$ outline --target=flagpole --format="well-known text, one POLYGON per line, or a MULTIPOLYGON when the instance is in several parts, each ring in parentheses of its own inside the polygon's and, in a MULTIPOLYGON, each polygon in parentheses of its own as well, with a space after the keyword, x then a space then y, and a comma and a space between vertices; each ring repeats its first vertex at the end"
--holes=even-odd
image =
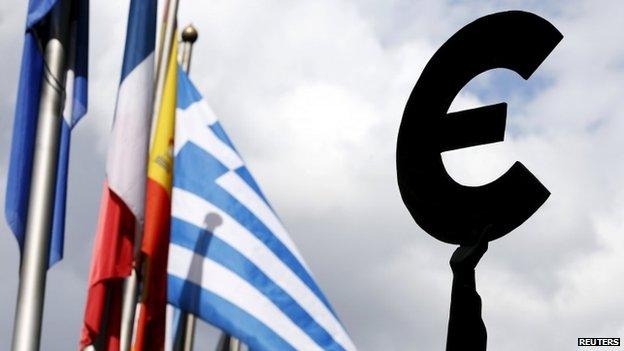
POLYGON ((227 334, 223 333, 222 334, 218 343, 216 351, 241 351, 242 343, 237 339, 227 334))
POLYGON ((188 24, 183 30, 181 34, 182 44, 183 42, 181 63, 182 67, 187 75, 191 74, 190 73, 190 67, 192 55, 192 49, 194 44, 198 37, 198 33, 195 27, 191 24, 188 24))
POLYGON ((58 156, 68 52, 67 51, 71 0, 59 0, 50 14, 50 37, 45 45, 44 54, 44 65, 35 143, 24 247, 21 260, 19 288, 15 317, 12 344, 12 351, 34 351, 39 350, 50 242, 56 186, 56 179, 58 156))
POLYGON ((241 349, 242 343, 238 339, 229 335, 227 336, 230 340, 230 350, 228 351, 241 351, 241 349))
MULTIPOLYGON (((193 314, 181 311, 180 319, 183 321, 182 326, 184 329, 181 336, 181 340, 175 340, 174 351, 192 351, 193 349, 196 322, 196 318, 193 314)), ((193 45, 198 37, 198 33, 195 27, 191 23, 183 29, 181 36, 183 45, 182 50, 181 65, 187 75, 189 75, 191 62, 193 45)), ((228 335, 224 334, 228 351, 240 351, 241 347, 241 344, 239 340, 228 335)))
MULTIPOLYGON (((183 329, 181 339, 179 342, 175 342, 174 351, 192 351, 194 342, 196 319, 193 314, 181 311, 180 319, 182 322, 183 329)), ((190 73, 190 68, 192 53, 192 47, 198 37, 198 33, 195 27, 191 23, 183 29, 181 36, 183 45, 181 63, 182 67, 188 76, 190 73)))
MULTIPOLYGON (((139 274, 142 270, 141 249, 143 233, 143 229, 141 225, 137 223, 135 235, 135 253, 134 266, 129 277, 124 281, 121 323, 120 330, 120 351, 130 351, 132 346, 132 342, 135 320, 136 309, 139 293, 139 274)), ((150 130, 153 131, 156 118, 159 112, 163 92, 167 66, 167 58, 171 51, 175 31, 177 11, 179 0, 167 0, 165 7, 159 41, 158 52, 156 59, 156 63, 153 96, 152 112, 151 117, 150 130)), ((150 144, 154 134, 150 132, 150 144)))
MULTIPOLYGON (((193 349, 196 322, 196 318, 193 314, 181 311, 180 319, 183 321, 182 326, 184 329, 181 336, 181 340, 175 340, 174 351, 192 351, 193 349)), ((191 62, 193 45, 198 37, 198 33, 195 27, 191 23, 183 29, 181 36, 183 45, 182 48, 182 55, 180 63, 186 74, 189 75, 191 62)), ((228 351, 240 351, 241 347, 241 344, 239 340, 228 335, 224 335, 228 351)))
POLYGON ((161 29, 161 36, 159 40, 158 54, 156 59, 155 84, 153 104, 152 115, 152 131, 157 118, 161 103, 165 80, 167 67, 167 59, 171 51, 175 33, 177 13, 179 0, 166 0, 163 26, 161 29))

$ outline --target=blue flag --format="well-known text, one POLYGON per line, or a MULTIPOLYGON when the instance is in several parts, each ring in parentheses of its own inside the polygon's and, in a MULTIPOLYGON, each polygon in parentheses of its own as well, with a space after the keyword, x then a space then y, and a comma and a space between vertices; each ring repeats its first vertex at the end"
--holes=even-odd
MULTIPOLYGON (((6 219, 22 250, 24 243, 28 206, 41 85, 44 66, 42 48, 48 29, 46 20, 59 0, 29 0, 20 78, 17 96, 7 187, 5 210, 6 219)), ((62 258, 64 229, 66 188, 71 129, 87 112, 88 20, 88 0, 77 0, 73 2, 70 29, 70 36, 68 48, 68 68, 65 94, 66 98, 61 131, 53 221, 50 245, 49 267, 62 258)))

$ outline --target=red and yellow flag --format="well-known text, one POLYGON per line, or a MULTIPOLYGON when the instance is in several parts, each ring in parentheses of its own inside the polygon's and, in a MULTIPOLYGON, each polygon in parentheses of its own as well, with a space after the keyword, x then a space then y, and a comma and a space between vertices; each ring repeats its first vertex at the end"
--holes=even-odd
POLYGON ((177 41, 174 40, 169 58, 161 106, 156 126, 155 133, 149 158, 145 208, 145 223, 142 247, 145 266, 143 280, 143 290, 141 298, 139 316, 134 347, 135 351, 156 351, 164 349, 165 324, 166 314, 167 260, 170 235, 171 200, 173 164, 173 148, 176 102, 177 78, 177 41))

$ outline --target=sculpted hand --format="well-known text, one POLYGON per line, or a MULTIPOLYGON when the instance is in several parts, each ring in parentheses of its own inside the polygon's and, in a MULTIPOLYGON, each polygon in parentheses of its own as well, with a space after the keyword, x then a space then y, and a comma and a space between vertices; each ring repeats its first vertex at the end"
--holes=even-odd
POLYGON ((450 260, 450 265, 453 272, 474 270, 480 260, 488 248, 488 232, 491 226, 486 227, 478 238, 476 244, 469 246, 461 246, 456 249, 450 260))

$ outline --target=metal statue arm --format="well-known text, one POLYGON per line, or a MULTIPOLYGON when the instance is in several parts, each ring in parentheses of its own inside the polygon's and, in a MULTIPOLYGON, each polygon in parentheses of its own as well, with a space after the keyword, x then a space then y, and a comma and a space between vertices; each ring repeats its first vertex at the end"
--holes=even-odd
POLYGON ((475 269, 478 263, 488 248, 488 243, 486 231, 484 231, 475 245, 469 246, 461 246, 455 250, 450 260, 450 265, 453 272, 453 282, 451 296, 451 303, 448 330, 446 351, 458 351, 463 350, 486 351, 487 332, 481 316, 482 304, 481 299, 476 290, 475 269))

